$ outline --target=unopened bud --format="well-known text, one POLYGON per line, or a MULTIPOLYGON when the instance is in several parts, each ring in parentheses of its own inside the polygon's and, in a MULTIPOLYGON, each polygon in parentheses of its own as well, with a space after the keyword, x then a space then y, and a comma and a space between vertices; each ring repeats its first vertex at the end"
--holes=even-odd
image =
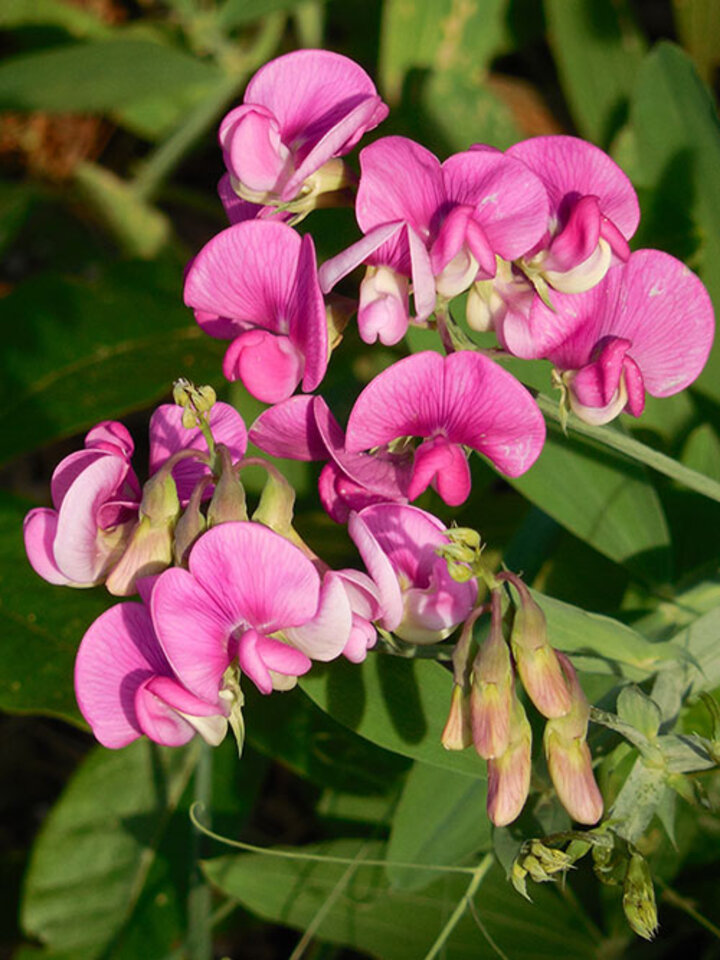
POLYGON ((586 742, 586 738, 589 715, 589 705, 571 663, 565 655, 558 654, 572 697, 571 708, 565 716, 548 720, 544 734, 544 746, 549 772, 559 799, 571 817, 582 824, 595 824, 603 814, 603 801, 593 774, 591 754, 586 742))
POLYGON ((204 490, 211 481, 209 477, 204 477, 196 485, 192 493, 190 500, 176 524, 174 533, 173 550, 174 563, 178 566, 186 566, 188 553, 197 539, 206 530, 207 522, 201 510, 202 497, 204 490))
POLYGON ((492 617, 489 635, 480 648, 473 664, 471 682, 470 711, 473 741, 478 754, 485 759, 497 757, 505 753, 510 742, 510 723, 512 710, 514 678, 509 649, 502 633, 502 611, 499 591, 494 591, 492 597, 492 617))
POLYGON ((288 536, 291 530, 294 514, 295 490, 282 474, 269 464, 265 464, 267 478, 263 487, 257 507, 252 516, 253 521, 261 523, 283 536, 288 536))
POLYGON ((470 718, 470 705, 469 698, 460 685, 455 684, 452 692, 450 712, 441 739, 441 743, 446 750, 462 750, 470 746, 473 742, 470 718))
POLYGON ((572 865, 572 858, 565 852, 559 849, 548 847, 539 840, 534 839, 530 841, 530 856, 534 857, 536 875, 528 869, 533 879, 540 883, 553 879, 555 874, 567 871, 572 865))
POLYGON ((181 378, 173 385, 173 398, 175 403, 185 409, 182 420, 183 426, 188 430, 198 426, 198 415, 208 413, 216 402, 216 394, 213 388, 207 384, 198 388, 187 379, 181 378))
POLYGON ((522 580, 512 573, 498 574, 498 579, 509 581, 518 592, 520 603, 516 611, 510 639, 514 658, 524 687, 536 708, 546 717, 551 718, 566 715, 571 708, 571 696, 555 651, 548 642, 545 615, 522 580))
POLYGON ((328 352, 331 353, 342 341, 344 331, 351 317, 356 310, 356 301, 338 294, 330 293, 325 299, 326 318, 328 333, 328 352))
POLYGON ((647 940, 652 940, 657 932, 658 920, 654 889, 650 870, 646 860, 638 852, 632 852, 623 886, 623 908, 628 922, 635 933, 647 940))
POLYGON ((495 329, 496 319, 503 316, 507 310, 505 303, 497 291, 493 279, 483 281, 476 281, 469 290, 466 305, 466 318, 468 326, 473 330, 480 332, 485 332, 495 329))
POLYGON ((488 816, 495 826, 500 827, 506 826, 517 818, 522 810, 528 795, 530 786, 532 733, 524 709, 517 697, 513 696, 513 707, 511 717, 509 746, 502 755, 488 760, 488 784, 487 807, 488 816))
POLYGON ((217 453, 220 464, 220 474, 208 509, 207 524, 209 528, 225 522, 248 520, 244 487, 240 481, 232 464, 230 454, 225 445, 218 445, 217 453))

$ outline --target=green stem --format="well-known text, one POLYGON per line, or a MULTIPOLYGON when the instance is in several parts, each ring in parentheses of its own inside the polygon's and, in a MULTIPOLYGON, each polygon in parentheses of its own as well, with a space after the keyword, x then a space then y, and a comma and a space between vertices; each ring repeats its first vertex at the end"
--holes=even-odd
POLYGON ((452 914, 428 952, 423 960, 432 960, 438 955, 465 912, 493 864, 495 856, 489 852, 472 872, 472 877, 468 886, 452 914))
MULTIPOLYGON (((212 960, 213 954, 212 931, 212 911, 211 890, 201 871, 199 862, 206 853, 206 837, 204 832, 195 832, 193 838, 193 866, 188 897, 188 930, 186 949, 188 960, 212 960)), ((200 745, 200 753, 195 773, 195 802, 202 804, 205 809, 209 809, 212 797, 212 748, 203 741, 200 745)))
POLYGON ((324 3, 317 2, 317 0, 306 0, 298 4, 293 13, 300 44, 303 48, 320 48, 323 44, 324 22, 324 3))
POLYGON ((249 75, 269 57, 279 41, 285 22, 281 15, 270 15, 265 20, 254 45, 242 59, 230 69, 212 93, 193 109, 182 124, 144 161, 132 183, 133 189, 140 199, 148 200, 155 194, 169 175, 178 165, 196 141, 200 139, 233 99, 249 75))
MULTIPOLYGON (((647 466, 694 491, 713 500, 720 502, 720 483, 681 464, 669 457, 617 430, 606 426, 597 426, 585 423, 574 416, 570 424, 572 429, 578 434, 593 440, 647 466)), ((561 419, 557 403, 547 396, 537 395, 536 400, 540 409, 546 418, 560 424, 561 419)))

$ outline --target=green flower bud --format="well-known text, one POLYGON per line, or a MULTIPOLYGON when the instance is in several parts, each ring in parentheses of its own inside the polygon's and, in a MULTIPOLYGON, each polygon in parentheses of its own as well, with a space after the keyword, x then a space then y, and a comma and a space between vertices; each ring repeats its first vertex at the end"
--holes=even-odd
POLYGON ((647 940, 653 940, 658 928, 658 920, 654 889, 651 874, 646 860, 638 852, 632 852, 623 886, 623 908, 629 924, 635 933, 647 940))

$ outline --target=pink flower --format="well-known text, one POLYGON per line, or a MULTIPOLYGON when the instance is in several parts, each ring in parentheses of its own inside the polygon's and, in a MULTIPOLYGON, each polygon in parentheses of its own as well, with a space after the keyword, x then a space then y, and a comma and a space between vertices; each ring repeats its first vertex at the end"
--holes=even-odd
MULTIPOLYGON (((378 606, 374 611, 369 601, 368 619, 378 620, 381 626, 407 641, 416 644, 431 643, 444 639, 470 613, 477 596, 477 582, 458 583, 449 576, 446 560, 437 555, 437 547, 450 542, 444 531, 444 524, 432 515, 415 507, 397 504, 376 504, 351 515, 348 527, 373 582, 378 606)), ((342 577, 349 576, 357 589, 371 596, 371 587, 359 580, 355 571, 341 571, 342 577)))
POLYGON ((381 100, 372 81, 360 66, 344 56, 324 50, 299 50, 277 58, 258 71, 247 86, 242 105, 229 112, 221 123, 219 137, 232 186, 241 197, 256 204, 296 204, 323 191, 337 189, 344 184, 342 165, 333 163, 334 158, 342 157, 354 147, 365 132, 374 128, 387 116, 388 108, 381 100))
POLYGON ((29 511, 24 523, 25 548, 33 570, 50 583, 86 587, 101 582, 121 555, 137 517, 141 497, 139 483, 129 463, 134 447, 131 436, 122 424, 106 420, 92 429, 85 438, 85 448, 64 458, 54 471, 51 483, 51 492, 54 509, 40 508, 29 511))
POLYGON ((714 334, 713 306, 701 281, 684 264, 665 253, 646 249, 632 253, 626 265, 613 268, 599 285, 583 294, 554 296, 555 312, 537 300, 530 314, 527 356, 546 357, 559 369, 568 388, 571 407, 581 419, 602 425, 624 410, 638 417, 643 411, 646 391, 656 397, 670 396, 685 388, 699 375, 708 357, 714 334))
POLYGON ((227 725, 224 707, 197 697, 184 688, 174 675, 158 643, 148 609, 140 603, 120 603, 102 614, 89 628, 80 645, 75 666, 75 690, 80 709, 100 743, 111 748, 123 747, 144 734, 156 742, 168 746, 177 746, 187 743, 198 731, 211 745, 217 745, 225 736, 227 725))
POLYGON ((415 451, 412 476, 407 497, 413 501, 431 484, 449 505, 458 505, 467 498, 471 485, 470 472, 464 446, 483 453, 502 473, 517 477, 530 468, 540 454, 545 438, 545 422, 531 395, 513 376, 480 353, 461 351, 445 357, 433 352, 423 352, 401 360, 378 375, 360 394, 350 414, 346 438, 346 450, 355 452, 381 446, 403 437, 420 437, 425 439, 415 451))
POLYGON ((250 430, 250 437, 253 443, 272 456, 309 461, 327 460, 319 481, 320 497, 326 511, 337 523, 346 523, 351 510, 358 510, 372 503, 390 501, 406 502, 412 461, 406 456, 379 451, 373 454, 349 453, 345 448, 344 432, 322 398, 296 396, 276 405, 260 414, 250 430))
POLYGON ((434 311, 436 295, 449 299, 469 288, 475 280, 494 277, 497 256, 514 260, 536 244, 546 230, 548 211, 546 191, 538 178, 523 164, 494 150, 470 151, 454 155, 442 164, 431 152, 407 138, 385 137, 360 151, 362 174, 357 198, 356 217, 366 237, 322 266, 320 273, 322 287, 327 293, 341 277, 363 262, 371 265, 361 288, 358 321, 361 337, 370 344, 379 338, 384 344, 394 344, 403 337, 408 325, 408 279, 412 280, 416 319, 423 322, 434 311))
POLYGON ((341 654, 351 632, 351 611, 341 580, 329 571, 322 580, 314 565, 298 548, 268 528, 253 522, 228 522, 211 529, 198 539, 189 556, 189 570, 174 568, 163 572, 154 586, 151 603, 154 626, 168 661, 182 683, 195 695, 211 703, 218 703, 227 678, 226 671, 236 662, 241 675, 246 674, 264 694, 309 671, 312 659, 329 660, 341 654))
POLYGON ((191 263, 185 281, 185 303, 194 309, 197 321, 210 336, 232 340, 225 356, 223 371, 229 381, 240 379, 251 393, 263 402, 274 403, 290 396, 302 380, 303 391, 314 391, 325 375, 329 352, 325 308, 318 282, 313 242, 309 235, 302 237, 285 224, 263 220, 252 220, 231 226, 210 240, 191 263))

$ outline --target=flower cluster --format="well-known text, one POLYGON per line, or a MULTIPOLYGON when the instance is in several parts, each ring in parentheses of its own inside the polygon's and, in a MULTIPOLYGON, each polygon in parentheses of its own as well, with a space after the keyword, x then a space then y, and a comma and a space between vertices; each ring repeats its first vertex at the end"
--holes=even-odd
POLYGON ((184 743, 197 733, 217 745, 230 726, 242 743, 242 683, 251 682, 264 694, 291 688, 316 660, 363 660, 380 635, 389 643, 434 644, 464 625, 455 649, 455 691, 443 741, 449 749, 473 745, 489 764, 489 816, 500 825, 518 816, 529 789, 531 734, 518 686, 547 720, 544 739, 548 768, 561 800, 576 820, 593 824, 603 812, 585 741, 589 709, 572 666, 547 640, 542 612, 521 580, 509 573, 494 578, 480 564, 477 535, 469 540, 412 503, 431 486, 450 507, 464 503, 471 491, 470 454, 475 450, 506 476, 517 477, 532 467, 544 448, 545 422, 532 394, 496 361, 505 355, 551 361, 565 401, 579 418, 601 425, 624 411, 639 416, 646 395, 673 395, 699 375, 711 346, 714 322, 708 295, 694 273, 665 253, 628 248, 640 216, 634 189, 619 167, 597 147, 568 136, 538 137, 503 152, 482 144, 442 161, 404 136, 385 136, 359 151, 359 180, 343 159, 389 112, 360 66, 337 54, 303 49, 263 66, 219 128, 226 172, 218 188, 231 225, 205 244, 186 270, 184 299, 207 334, 229 341, 222 372, 269 406, 247 431, 239 414, 205 389, 178 381, 174 406, 160 406, 150 423, 150 476, 142 488, 130 464, 134 443, 121 423, 102 423, 88 433, 84 449, 62 460, 51 481, 54 509, 34 509, 25 521, 26 548, 34 569, 51 583, 85 587, 103 582, 115 597, 140 593, 141 601, 114 605, 89 628, 79 648, 75 676, 78 704, 99 741, 114 748, 143 735, 167 746, 184 743), (436 331, 439 349, 402 357, 374 378, 356 398, 344 429, 318 391, 353 307, 332 292, 337 283, 363 264, 356 309, 360 337, 368 344, 398 345, 412 325, 436 331), (268 455, 322 462, 318 495, 331 519, 346 526, 362 564, 335 571, 300 538, 292 525, 294 492, 273 465, 245 455, 248 437, 268 455), (313 239, 294 228, 317 207, 353 203, 361 238, 318 267, 313 239), (250 515, 241 476, 248 465, 264 466, 268 481, 250 515), (488 636, 474 652, 473 626, 485 612, 491 616, 488 636), (479 349, 472 332, 493 330, 498 346, 479 349), (513 586, 518 598, 508 644, 505 627, 513 586), (479 579, 490 588, 490 604, 479 603, 479 579))

